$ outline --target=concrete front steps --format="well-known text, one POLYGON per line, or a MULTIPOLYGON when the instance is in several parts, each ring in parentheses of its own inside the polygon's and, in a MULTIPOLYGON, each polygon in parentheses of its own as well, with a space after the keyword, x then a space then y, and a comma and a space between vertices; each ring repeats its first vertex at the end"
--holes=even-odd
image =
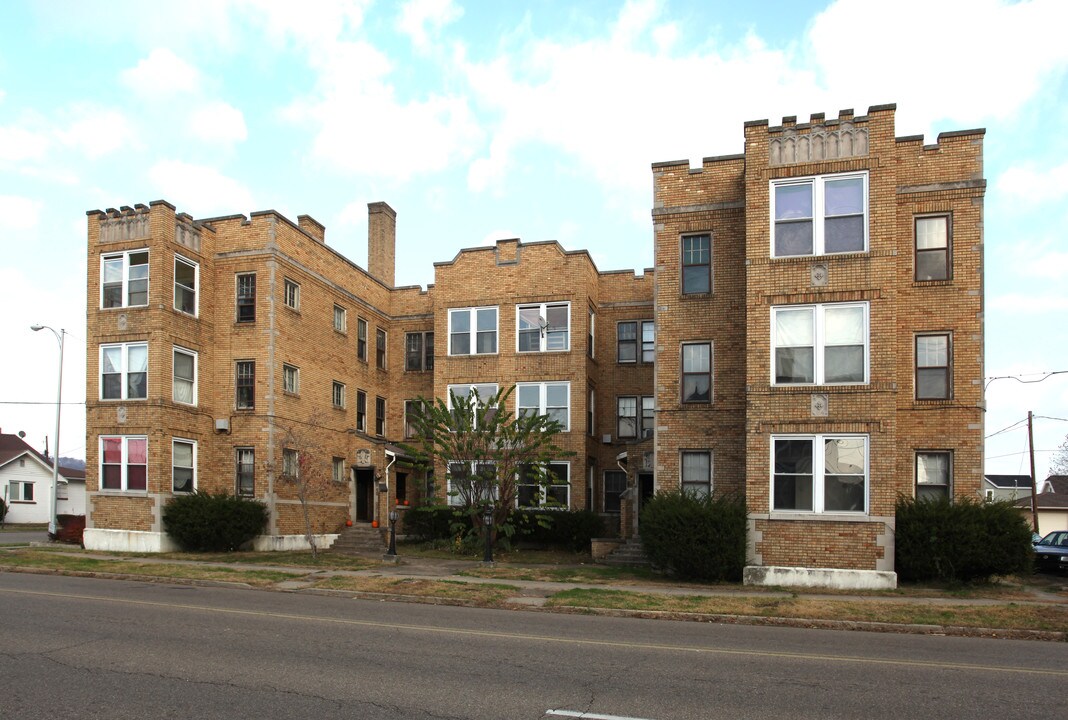
POLYGON ((649 567, 650 563, 642 547, 640 537, 631 537, 601 561, 604 564, 616 566, 637 567, 649 567))
POLYGON ((386 542, 383 533, 380 528, 372 528, 370 523, 355 523, 351 526, 343 529, 338 539, 330 546, 329 551, 332 553, 352 555, 361 555, 365 554, 380 555, 386 550, 386 542))

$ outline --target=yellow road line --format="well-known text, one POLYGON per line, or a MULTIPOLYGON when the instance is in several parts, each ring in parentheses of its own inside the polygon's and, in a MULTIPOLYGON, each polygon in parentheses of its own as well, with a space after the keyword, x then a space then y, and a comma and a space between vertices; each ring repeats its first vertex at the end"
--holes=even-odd
POLYGON ((178 609, 253 617, 266 617, 287 620, 438 633, 439 634, 554 643, 570 645, 652 650, 707 654, 807 660, 933 669, 969 670, 999 673, 1045 675, 1068 678, 1068 670, 1043 669, 962 663, 895 659, 774 651, 743 650, 709 647, 694 647, 664 644, 583 639, 482 630, 383 622, 220 607, 96 596, 0 588, 0 593, 56 598, 66 600, 82 600, 150 607, 178 609))

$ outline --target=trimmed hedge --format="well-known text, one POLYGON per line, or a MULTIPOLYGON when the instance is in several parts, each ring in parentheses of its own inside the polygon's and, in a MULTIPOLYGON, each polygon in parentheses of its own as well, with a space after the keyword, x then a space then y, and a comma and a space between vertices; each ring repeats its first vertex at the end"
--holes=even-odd
POLYGON ((2 497, 0 497, 0 523, 3 523, 5 517, 7 512, 7 506, 2 497))
POLYGON ((709 581, 737 581, 741 579, 746 557, 746 509, 744 497, 732 494, 716 496, 698 497, 690 493, 676 491, 656 494, 646 505, 640 517, 643 549, 652 564, 681 579, 709 581))
POLYGON ((221 493, 216 494, 195 492, 189 495, 176 496, 164 507, 162 517, 165 530, 183 550, 195 552, 222 552, 235 550, 261 533, 268 523, 268 509, 260 502, 221 493))
MULTIPOLYGON (((562 547, 574 552, 583 552, 589 549, 591 539, 602 535, 604 531, 602 518, 596 514, 585 510, 574 511, 552 510, 524 510, 515 510, 508 518, 513 530, 499 534, 500 541, 527 542, 542 546, 562 547)), ((404 533, 419 541, 452 540, 457 534, 467 536, 472 529, 469 515, 458 508, 447 506, 420 506, 408 509, 404 514, 404 533)))
POLYGON ((993 577, 1031 572, 1033 561, 1030 527, 1017 509, 1007 502, 986 503, 969 500, 918 500, 911 498, 899 498, 896 508, 895 564, 899 579, 906 582, 938 581, 967 582, 988 580, 993 577))

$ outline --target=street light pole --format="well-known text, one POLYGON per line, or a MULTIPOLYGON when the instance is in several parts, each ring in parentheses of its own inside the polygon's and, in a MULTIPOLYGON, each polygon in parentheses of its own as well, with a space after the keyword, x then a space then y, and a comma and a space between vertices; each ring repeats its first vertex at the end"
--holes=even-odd
POLYGON ((60 429, 62 394, 63 364, 65 329, 56 330, 48 326, 36 324, 31 326, 31 330, 36 332, 46 328, 55 336, 59 345, 59 365, 57 391, 56 416, 53 455, 52 461, 53 467, 53 479, 50 496, 49 522, 48 526, 50 536, 54 537, 57 530, 57 493, 59 473, 60 429))

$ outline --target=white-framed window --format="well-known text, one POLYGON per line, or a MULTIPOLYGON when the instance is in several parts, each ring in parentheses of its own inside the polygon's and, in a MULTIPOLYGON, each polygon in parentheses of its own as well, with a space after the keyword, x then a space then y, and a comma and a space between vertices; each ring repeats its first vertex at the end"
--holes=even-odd
POLYGON ((172 442, 172 493, 191 493, 197 490, 196 476, 197 456, 197 441, 174 438, 172 442))
POLYGON ((100 475, 100 490, 131 491, 147 491, 147 436, 100 436, 100 475))
MULTIPOLYGON (((458 399, 466 399, 473 393, 477 393, 477 407, 481 408, 487 406, 487 401, 495 396, 498 392, 498 385, 494 383, 447 385, 447 391, 448 395, 447 400, 447 407, 451 410, 453 405, 452 401, 453 395, 458 399)), ((472 422, 478 423, 479 413, 476 412, 472 422)), ((491 408, 485 413, 495 412, 495 408, 491 408)))
POLYGON ((100 400, 122 399, 143 399, 147 398, 148 346, 145 342, 100 345, 100 400))
POLYGON ((101 255, 101 308, 135 307, 148 305, 149 269, 149 252, 146 248, 101 255))
POLYGON ((711 234, 706 233, 693 235, 685 235, 681 237, 681 257, 682 275, 681 280, 682 294, 706 294, 711 292, 711 234))
POLYGON ((296 282, 288 278, 284 278, 284 304, 295 311, 300 309, 300 285, 296 282))
POLYGON ((681 398, 683 403, 708 403, 712 401, 712 344, 708 342, 686 342, 681 345, 681 398))
POLYGON ((34 482, 30 481, 13 480, 9 482, 8 502, 17 503, 31 503, 35 502, 34 487, 34 482))
POLYGON ((190 315, 198 316, 199 263, 176 254, 174 265, 174 309, 190 315))
POLYGON ((241 273, 236 275, 236 323, 248 323, 255 322, 256 312, 256 273, 241 273))
POLYGON ((773 307, 771 320, 772 340, 772 382, 777 385, 798 384, 862 384, 868 382, 869 354, 869 303, 861 302, 818 305, 773 307))
POLYGON ((283 364, 283 392, 294 394, 299 394, 299 368, 288 364, 283 364))
POLYGON ((914 277, 917 282, 947 280, 951 277, 951 217, 947 214, 928 216, 919 216, 915 218, 915 272, 914 277))
POLYGON ((537 472, 537 468, 528 465, 520 467, 516 480, 516 507, 540 507, 565 510, 569 508, 570 498, 570 462, 549 462, 537 472), (544 483, 540 477, 544 473, 544 483))
POLYGON ((235 452, 235 479, 236 495, 248 497, 254 496, 255 492, 255 449, 250 447, 236 447, 235 452))
POLYGON ((341 457, 332 457, 332 479, 334 482, 341 483, 345 482, 345 459, 341 457))
POLYGON ((449 355, 496 354, 498 350, 498 307, 479 307, 475 308, 450 308, 448 317, 449 333, 449 355))
POLYGON ((449 506, 460 506, 468 504, 475 505, 497 500, 499 494, 497 484, 495 480, 495 464, 491 462, 485 463, 473 462, 450 462, 447 467, 446 488, 449 506))
POLYGON ((516 393, 517 401, 516 416, 539 415, 546 415, 550 420, 554 420, 560 424, 563 432, 568 432, 570 428, 570 382, 541 382, 537 383, 517 383, 516 393))
POLYGON ((197 378, 198 352, 174 346, 173 351, 173 382, 172 397, 174 402, 189 405, 198 405, 197 378))
POLYGON ((333 327, 335 331, 343 333, 347 332, 347 312, 345 308, 335 304, 333 307, 333 327))
POLYGON ((772 469, 772 511, 809 513, 866 513, 868 505, 868 451, 869 439, 867 435, 776 435, 771 437, 772 469))
POLYGON ((916 334, 915 341, 915 397, 920 400, 933 399, 948 399, 952 396, 951 349, 951 337, 949 333, 916 334))
POLYGON ((546 303, 517 305, 517 352, 541 352, 566 351, 570 349, 570 302, 558 302, 556 303, 546 303))
POLYGON ((712 488, 712 452, 705 450, 683 450, 680 454, 680 470, 681 490, 689 494, 700 497, 705 497, 711 494, 712 488))
POLYGON ((770 184, 771 257, 818 255, 867 251, 868 245, 868 172, 773 180, 770 184))
POLYGON ((656 337, 655 324, 653 320, 642 320, 638 321, 625 321, 617 323, 617 363, 653 363, 655 359, 655 343, 656 337))
POLYGON ((928 500, 948 499, 952 498, 952 452, 947 450, 917 450, 916 454, 915 469, 915 498, 928 500))
POLYGON ((282 452, 282 475, 287 478, 294 479, 299 478, 299 455, 297 450, 286 448, 282 452))
POLYGON ((69 500, 69 482, 61 479, 57 486, 57 500, 69 500))
POLYGON ((334 408, 343 409, 345 406, 346 385, 336 380, 332 382, 332 404, 334 408))

